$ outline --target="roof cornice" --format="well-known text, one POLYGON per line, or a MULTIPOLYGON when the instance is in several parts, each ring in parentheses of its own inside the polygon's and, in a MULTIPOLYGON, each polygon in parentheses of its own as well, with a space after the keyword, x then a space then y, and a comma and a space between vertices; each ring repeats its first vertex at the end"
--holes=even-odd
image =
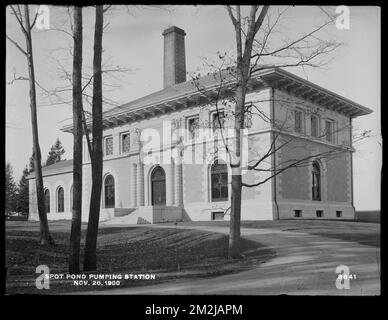
POLYGON ((261 75, 262 78, 266 80, 269 86, 275 87, 282 91, 286 91, 292 95, 309 100, 313 103, 323 107, 346 115, 352 118, 363 115, 371 114, 374 111, 353 101, 322 87, 282 69, 275 68, 265 74, 261 75))

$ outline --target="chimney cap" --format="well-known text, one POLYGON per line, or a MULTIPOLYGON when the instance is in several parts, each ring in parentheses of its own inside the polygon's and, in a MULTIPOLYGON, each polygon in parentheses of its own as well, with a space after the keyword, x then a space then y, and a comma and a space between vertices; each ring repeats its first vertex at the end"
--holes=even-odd
POLYGON ((172 26, 168 28, 163 31, 162 35, 164 36, 169 33, 174 32, 175 32, 184 36, 186 35, 185 31, 182 29, 175 26, 172 26))

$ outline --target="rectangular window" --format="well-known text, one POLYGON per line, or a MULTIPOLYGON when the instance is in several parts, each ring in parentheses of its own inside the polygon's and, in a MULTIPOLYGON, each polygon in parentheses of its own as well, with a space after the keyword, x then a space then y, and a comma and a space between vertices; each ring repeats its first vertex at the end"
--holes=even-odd
POLYGON ((317 138, 319 134, 318 133, 318 117, 314 115, 312 115, 311 118, 311 135, 312 137, 316 137, 317 138))
POLYGON ((199 117, 197 116, 193 117, 188 118, 187 123, 187 128, 189 132, 190 136, 189 138, 191 139, 195 139, 199 134, 199 117))
POLYGON ((212 212, 212 220, 224 220, 224 212, 222 211, 218 211, 216 212, 212 212))
POLYGON ((316 212, 316 216, 319 218, 323 217, 323 210, 317 210, 316 212))
POLYGON ((298 217, 296 218, 301 217, 302 217, 302 210, 294 210, 294 217, 298 217))
POLYGON ((295 126, 294 128, 295 132, 300 133, 304 132, 303 131, 303 115, 302 111, 298 110, 295 110, 294 115, 295 113, 295 126))
POLYGON ((122 133, 121 136, 120 141, 121 139, 121 153, 128 153, 130 150, 130 134, 128 133, 122 133))
POLYGON ((215 132, 219 129, 224 127, 225 120, 225 116, 224 111, 217 111, 219 112, 214 112, 212 115, 212 124, 213 132, 215 132))
POLYGON ((342 211, 336 211, 336 216, 337 218, 341 218, 342 216, 342 211))
POLYGON ((326 120, 325 127, 325 131, 326 141, 331 143, 334 142, 334 124, 332 120, 326 120))
POLYGON ((105 146, 104 148, 105 156, 112 155, 113 153, 113 137, 111 136, 105 138, 105 146))

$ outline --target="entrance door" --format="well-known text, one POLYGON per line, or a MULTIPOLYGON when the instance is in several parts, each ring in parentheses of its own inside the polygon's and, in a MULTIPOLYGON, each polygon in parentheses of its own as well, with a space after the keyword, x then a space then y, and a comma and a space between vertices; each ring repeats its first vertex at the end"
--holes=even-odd
POLYGON ((165 177, 165 173, 162 167, 158 166, 152 171, 151 178, 151 183, 152 201, 152 205, 165 205, 166 203, 166 190, 165 177))

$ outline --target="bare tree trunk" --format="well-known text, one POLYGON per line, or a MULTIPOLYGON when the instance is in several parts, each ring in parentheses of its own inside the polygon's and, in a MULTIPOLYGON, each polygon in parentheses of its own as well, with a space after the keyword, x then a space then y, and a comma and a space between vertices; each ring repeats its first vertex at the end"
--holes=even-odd
POLYGON ((102 47, 103 23, 103 6, 96 6, 96 19, 95 24, 94 47, 93 70, 94 77, 93 82, 92 121, 93 119, 92 130, 93 141, 92 156, 92 187, 89 212, 89 218, 86 237, 84 261, 84 271, 93 271, 97 269, 97 262, 96 251, 101 199, 102 173, 103 160, 102 147, 102 78, 101 69, 102 47))
POLYGON ((82 156, 83 134, 82 119, 83 115, 82 96, 82 48, 83 44, 82 29, 82 7, 74 7, 74 43, 73 66, 73 134, 74 138, 73 151, 73 194, 72 213, 72 220, 70 240, 69 269, 69 273, 79 273, 80 269, 80 252, 81 230, 82 206, 82 156))
POLYGON ((229 244, 229 258, 235 259, 240 257, 240 233, 241 211, 241 175, 232 175, 232 184, 231 207, 230 221, 229 244))
POLYGON ((35 77, 33 57, 32 42, 31 30, 28 5, 24 5, 24 10, 25 30, 26 48, 29 76, 29 80, 30 92, 29 90, 30 100, 31 118, 33 142, 35 172, 36 189, 37 197, 38 209, 40 224, 40 244, 54 244, 54 242, 50 235, 45 204, 44 191, 41 164, 41 155, 39 143, 38 130, 37 111, 36 98, 35 77))

